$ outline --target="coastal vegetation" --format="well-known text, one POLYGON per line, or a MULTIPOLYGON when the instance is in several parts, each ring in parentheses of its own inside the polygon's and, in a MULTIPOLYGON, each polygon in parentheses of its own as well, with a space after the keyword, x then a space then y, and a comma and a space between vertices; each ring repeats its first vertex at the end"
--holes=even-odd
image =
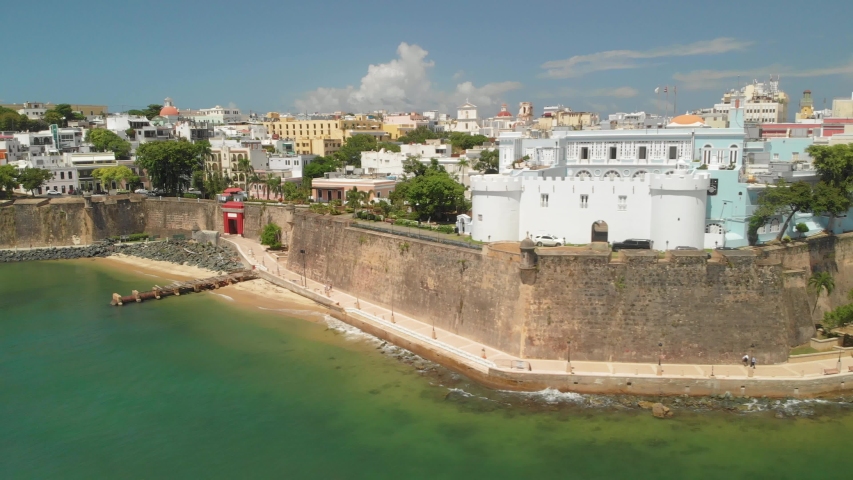
POLYGON ((272 249, 280 249, 282 244, 281 245, 282 228, 274 223, 270 222, 265 225, 260 238, 261 244, 269 247, 272 249))
POLYGON ((192 143, 184 139, 175 141, 153 142, 140 145, 137 150, 136 164, 147 171, 153 187, 172 195, 179 195, 185 191, 189 185, 195 171, 203 170, 204 160, 209 154, 210 146, 208 142, 204 141, 192 143))

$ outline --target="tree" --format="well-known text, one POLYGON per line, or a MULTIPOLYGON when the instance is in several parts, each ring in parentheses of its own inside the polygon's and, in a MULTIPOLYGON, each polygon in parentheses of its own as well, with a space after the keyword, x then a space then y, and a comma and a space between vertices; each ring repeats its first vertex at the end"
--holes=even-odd
POLYGON ((376 151, 383 149, 388 152, 395 152, 400 153, 401 149, 399 144, 388 142, 379 142, 376 147, 376 151))
POLYGON ((449 134, 449 139, 454 148, 458 150, 467 150, 484 143, 489 140, 488 137, 481 135, 471 135, 467 133, 459 132, 453 132, 449 134))
POLYGON ((427 140, 440 138, 436 133, 424 126, 419 126, 405 135, 398 138, 397 141, 406 144, 412 143, 417 144, 423 144, 427 140))
POLYGON ((22 185, 25 190, 29 190, 33 196, 35 194, 35 190, 42 187, 46 182, 53 178, 53 173, 46 169, 34 168, 26 168, 18 172, 18 182, 22 185))
POLYGON ((372 192, 373 191, 359 191, 356 186, 352 188, 352 189, 346 192, 346 201, 347 207, 352 208, 355 214, 369 198, 372 192))
POLYGON ((810 278, 808 282, 808 288, 815 293, 816 297, 813 312, 816 308, 818 300, 822 291, 825 290, 827 295, 831 295, 835 287, 835 280, 829 272, 824 271, 822 272, 815 272, 810 278))
POLYGON ((11 197, 14 189, 20 185, 19 178, 19 170, 13 165, 7 164, 5 165, 0 165, 0 191, 2 191, 6 197, 11 197))
POLYGON ((757 227, 760 220, 762 225, 770 218, 777 215, 783 216, 784 222, 777 235, 777 240, 781 240, 787 231, 791 219, 797 212, 811 212, 815 204, 812 186, 807 183, 801 181, 789 184, 780 178, 775 185, 768 185, 758 196, 758 208, 753 216, 756 220, 750 219, 750 228, 757 227))
POLYGON ((318 178, 323 176, 327 172, 333 172, 341 165, 335 158, 329 157, 319 156, 303 167, 303 178, 318 178))
POLYGON ((272 249, 276 249, 281 248, 281 237, 282 231, 281 227, 271 222, 266 224, 262 232, 260 240, 262 245, 266 245, 272 249))
POLYGON ((476 161, 473 168, 478 171, 485 174, 494 174, 499 173, 499 153, 497 149, 482 151, 480 157, 476 161))
POLYGON ((154 142, 142 144, 137 150, 136 164, 147 171, 152 184, 156 188, 161 189, 171 194, 181 194, 192 179, 193 171, 203 169, 205 147, 200 144, 193 144, 184 139, 180 139, 176 141, 154 142))
POLYGON ((847 191, 849 191, 853 185, 853 146, 846 144, 840 144, 831 146, 821 145, 815 145, 809 146, 806 150, 813 159, 812 163, 820 175, 822 181, 831 186, 839 187, 847 191))
POLYGON ((87 132, 86 141, 92 144, 92 148, 96 151, 101 152, 109 151, 113 152, 118 159, 128 159, 131 151, 131 144, 117 135, 116 133, 106 129, 94 129, 87 132))
MULTIPOLYGON (((421 157, 416 155, 407 157, 402 163, 404 174, 413 176, 417 176, 424 175, 427 170, 427 166, 421 161, 421 157)), ((437 165, 436 159, 431 159, 431 161, 434 160, 437 165)))
POLYGON ((376 138, 371 135, 358 134, 349 137, 339 151, 334 154, 335 158, 346 165, 353 165, 357 167, 361 167, 361 152, 366 151, 373 151, 377 150, 377 143, 376 138))
POLYGON ((446 218, 450 214, 469 210, 470 204, 464 197, 465 187, 451 177, 435 158, 426 168, 423 173, 405 180, 397 185, 391 199, 393 201, 405 200, 410 206, 414 208, 419 218, 446 218))
POLYGON ((212 172, 208 171, 204 177, 202 192, 205 197, 211 198, 215 195, 224 191, 227 187, 229 183, 228 179, 223 177, 219 172, 212 172))
POLYGON ((266 180, 266 186, 269 192, 272 193, 275 198, 281 198, 283 191, 283 185, 281 177, 271 176, 266 180))
POLYGON ((128 188, 139 182, 139 178, 129 167, 122 165, 117 166, 97 168, 92 172, 92 176, 98 180, 105 189, 109 190, 110 186, 114 181, 118 185, 120 185, 122 181, 126 182, 128 188))
POLYGON ((48 110, 45 114, 43 118, 46 123, 51 124, 55 124, 60 126, 64 125, 64 117, 60 113, 53 110, 48 110))

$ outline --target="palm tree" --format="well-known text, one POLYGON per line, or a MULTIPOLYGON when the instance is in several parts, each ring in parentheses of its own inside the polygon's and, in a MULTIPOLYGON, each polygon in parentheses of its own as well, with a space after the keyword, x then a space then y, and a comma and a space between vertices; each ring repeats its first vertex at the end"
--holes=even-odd
POLYGON ((835 280, 829 272, 824 271, 822 272, 815 272, 810 278, 808 282, 808 287, 815 293, 816 297, 814 308, 812 313, 814 313, 822 290, 826 291, 827 295, 831 295, 835 287, 835 280))
POLYGON ((248 158, 241 158, 238 160, 237 171, 243 175, 238 176, 243 180, 244 186, 246 190, 248 196, 249 184, 249 178, 254 172, 251 162, 248 158))
POLYGON ((464 184, 465 174, 466 168, 470 167, 470 163, 467 157, 461 157, 460 155, 457 165, 459 166, 461 173, 459 179, 460 183, 464 184))
POLYGON ((283 189, 281 178, 274 176, 267 179, 266 185, 271 193, 277 198, 281 197, 283 189))

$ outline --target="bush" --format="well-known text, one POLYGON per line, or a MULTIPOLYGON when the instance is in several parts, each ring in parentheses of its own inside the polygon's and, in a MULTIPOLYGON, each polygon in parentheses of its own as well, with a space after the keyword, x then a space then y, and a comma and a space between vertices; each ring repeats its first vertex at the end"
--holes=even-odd
POLYGON ((442 233, 449 234, 451 234, 455 232, 455 227, 451 225, 441 225, 436 228, 436 230, 442 233))
POLYGON ((706 170, 708 169, 708 165, 706 164, 702 164, 696 169, 701 170, 706 170))
POLYGON ((182 198, 196 199, 200 197, 199 196, 198 194, 187 193, 183 193, 182 196, 182 198))
POLYGON ((271 222, 264 227, 261 236, 261 244, 269 247, 272 249, 277 249, 281 248, 281 235, 282 231, 281 227, 271 222))
POLYGON ((795 228, 796 231, 802 234, 806 233, 810 230, 808 226, 804 223, 798 223, 795 228))
POLYGON ((782 238, 782 242, 787 244, 791 242, 791 237, 787 235, 786 235, 782 238))

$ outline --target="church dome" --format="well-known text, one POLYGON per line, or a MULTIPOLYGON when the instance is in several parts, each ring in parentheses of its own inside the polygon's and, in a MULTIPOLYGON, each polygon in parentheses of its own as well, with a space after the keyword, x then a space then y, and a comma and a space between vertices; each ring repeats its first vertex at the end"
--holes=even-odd
POLYGON ((703 120, 700 116, 695 115, 685 114, 686 115, 675 116, 671 121, 670 125, 675 126, 704 126, 705 124, 703 120))
POLYGON ((159 114, 159 115, 163 117, 172 116, 177 116, 179 113, 177 108, 173 106, 164 106, 161 110, 159 114))
POLYGON ((497 117, 512 117, 512 115, 507 109, 507 104, 502 104, 501 109, 501 110, 497 115, 497 117))

